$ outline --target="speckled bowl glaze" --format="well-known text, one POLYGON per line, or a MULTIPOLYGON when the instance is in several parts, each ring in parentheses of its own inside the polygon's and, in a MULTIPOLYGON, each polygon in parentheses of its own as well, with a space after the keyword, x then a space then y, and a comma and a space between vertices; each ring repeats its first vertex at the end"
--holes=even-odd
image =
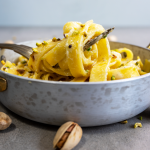
MULTIPOLYGON (((88 82, 82 83, 61 82, 47 81, 38 80, 30 79, 13 75, 0 71, 0 77, 7 79, 7 90, 3 92, 0 92, 0 100, 2 104, 12 111, 21 116, 38 122, 54 125, 61 125, 68 121, 72 121, 76 122, 83 127, 84 126, 96 126, 109 124, 119 122, 132 117, 140 113, 150 106, 150 73, 139 77, 121 80, 101 82, 89 83, 88 82)), ((110 42, 111 49, 126 47, 133 51, 135 57, 140 56, 143 60, 146 58, 150 58, 150 52, 148 49, 128 44, 115 42, 110 42)), ((5 55, 7 59, 13 62, 17 61, 19 55, 12 51, 8 50, 0 50, 0 55, 5 55)), ((35 47, 36 41, 30 41, 28 42, 20 43, 30 46, 35 47)))

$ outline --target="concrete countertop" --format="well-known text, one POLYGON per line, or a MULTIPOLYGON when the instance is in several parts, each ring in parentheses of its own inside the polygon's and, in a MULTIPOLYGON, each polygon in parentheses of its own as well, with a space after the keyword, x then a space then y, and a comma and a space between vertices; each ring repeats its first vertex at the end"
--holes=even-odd
MULTIPOLYGON (((109 125, 95 127, 83 128, 83 136, 81 142, 72 150, 130 150, 128 149, 135 150, 150 150, 150 107, 142 113, 128 120, 128 124, 123 124, 117 123, 109 125), (141 122, 144 127, 135 129, 133 127, 136 122, 141 122), (138 116, 142 116, 143 120, 142 121, 138 119, 138 116)), ((0 111, 4 112, 11 117, 13 122, 9 128, 3 131, 0 131, 0 150, 52 150, 53 139, 58 128, 57 126, 53 126, 35 122, 24 118, 18 115, 17 115, 10 111, 1 104, 0 105, 0 111)), ((15 43, 20 42, 39 39, 49 39, 54 36, 62 38, 62 29, 58 28, 16 28, 0 27, 0 43, 4 42, 7 40, 14 40, 15 43)), ((150 28, 117 28, 112 34, 117 36, 119 42, 129 43, 141 46, 146 47, 150 41, 150 28)))

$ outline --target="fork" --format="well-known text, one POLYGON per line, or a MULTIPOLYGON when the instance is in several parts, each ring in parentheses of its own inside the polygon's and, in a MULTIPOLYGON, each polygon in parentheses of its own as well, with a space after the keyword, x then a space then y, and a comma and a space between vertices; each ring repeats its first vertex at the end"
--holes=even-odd
MULTIPOLYGON (((0 43, 0 48, 3 49, 9 49, 15 51, 15 52, 20 54, 28 59, 30 58, 30 56, 32 53, 33 52, 32 47, 31 47, 24 45, 10 44, 0 43)), ((110 28, 105 31, 101 34, 93 39, 92 39, 85 44, 83 48, 83 50, 85 50, 89 48, 89 47, 93 45, 101 39, 107 37, 107 36, 110 32, 114 30, 114 26, 113 28, 110 28)))

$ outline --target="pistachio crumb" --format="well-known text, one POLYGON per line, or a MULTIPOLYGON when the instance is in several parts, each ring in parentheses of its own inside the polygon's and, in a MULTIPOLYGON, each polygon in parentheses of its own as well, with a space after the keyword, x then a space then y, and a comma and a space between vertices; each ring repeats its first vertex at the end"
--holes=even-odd
POLYGON ((123 66, 125 65, 123 64, 121 64, 118 68, 122 67, 123 66))
POLYGON ((38 53, 38 52, 37 48, 32 48, 33 52, 38 53))
POLYGON ((42 44, 44 45, 46 45, 49 44, 45 41, 44 40, 42 44))
POLYGON ((142 116, 139 116, 138 119, 141 120, 143 119, 142 116))
POLYGON ((119 123, 123 124, 127 124, 128 122, 129 121, 125 120, 119 123))
POLYGON ((140 63, 136 62, 135 65, 138 65, 140 63))
POLYGON ((107 36, 107 34, 102 37, 104 38, 108 37, 107 36))
POLYGON ((89 51, 91 50, 91 47, 90 47, 86 50, 89 51))
POLYGON ((36 46, 38 47, 42 45, 42 43, 38 43, 37 41, 36 46))
POLYGON ((72 34, 72 36, 76 35, 80 34, 78 33, 80 32, 75 30, 72 34))
POLYGON ((24 58, 21 62, 22 64, 26 64, 27 62, 24 58))
POLYGON ((111 80, 115 80, 115 76, 113 76, 112 75, 111 80))
POLYGON ((57 41, 57 38, 55 37, 53 37, 52 41, 55 42, 57 41))
POLYGON ((88 70, 84 70, 88 73, 90 71, 88 70))
POLYGON ((134 129, 135 128, 139 127, 142 128, 142 124, 140 123, 135 123, 134 125, 134 129))

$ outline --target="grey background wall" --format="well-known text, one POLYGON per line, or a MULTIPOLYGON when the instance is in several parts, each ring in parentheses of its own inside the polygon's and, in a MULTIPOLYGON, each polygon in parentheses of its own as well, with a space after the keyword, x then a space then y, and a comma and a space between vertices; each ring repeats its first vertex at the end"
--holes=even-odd
POLYGON ((0 0, 0 26, 60 26, 64 25, 67 21, 75 21, 84 22, 88 20, 93 19, 97 23, 101 24, 104 26, 117 26, 122 27, 126 26, 139 27, 145 27, 150 26, 150 0, 0 0))

